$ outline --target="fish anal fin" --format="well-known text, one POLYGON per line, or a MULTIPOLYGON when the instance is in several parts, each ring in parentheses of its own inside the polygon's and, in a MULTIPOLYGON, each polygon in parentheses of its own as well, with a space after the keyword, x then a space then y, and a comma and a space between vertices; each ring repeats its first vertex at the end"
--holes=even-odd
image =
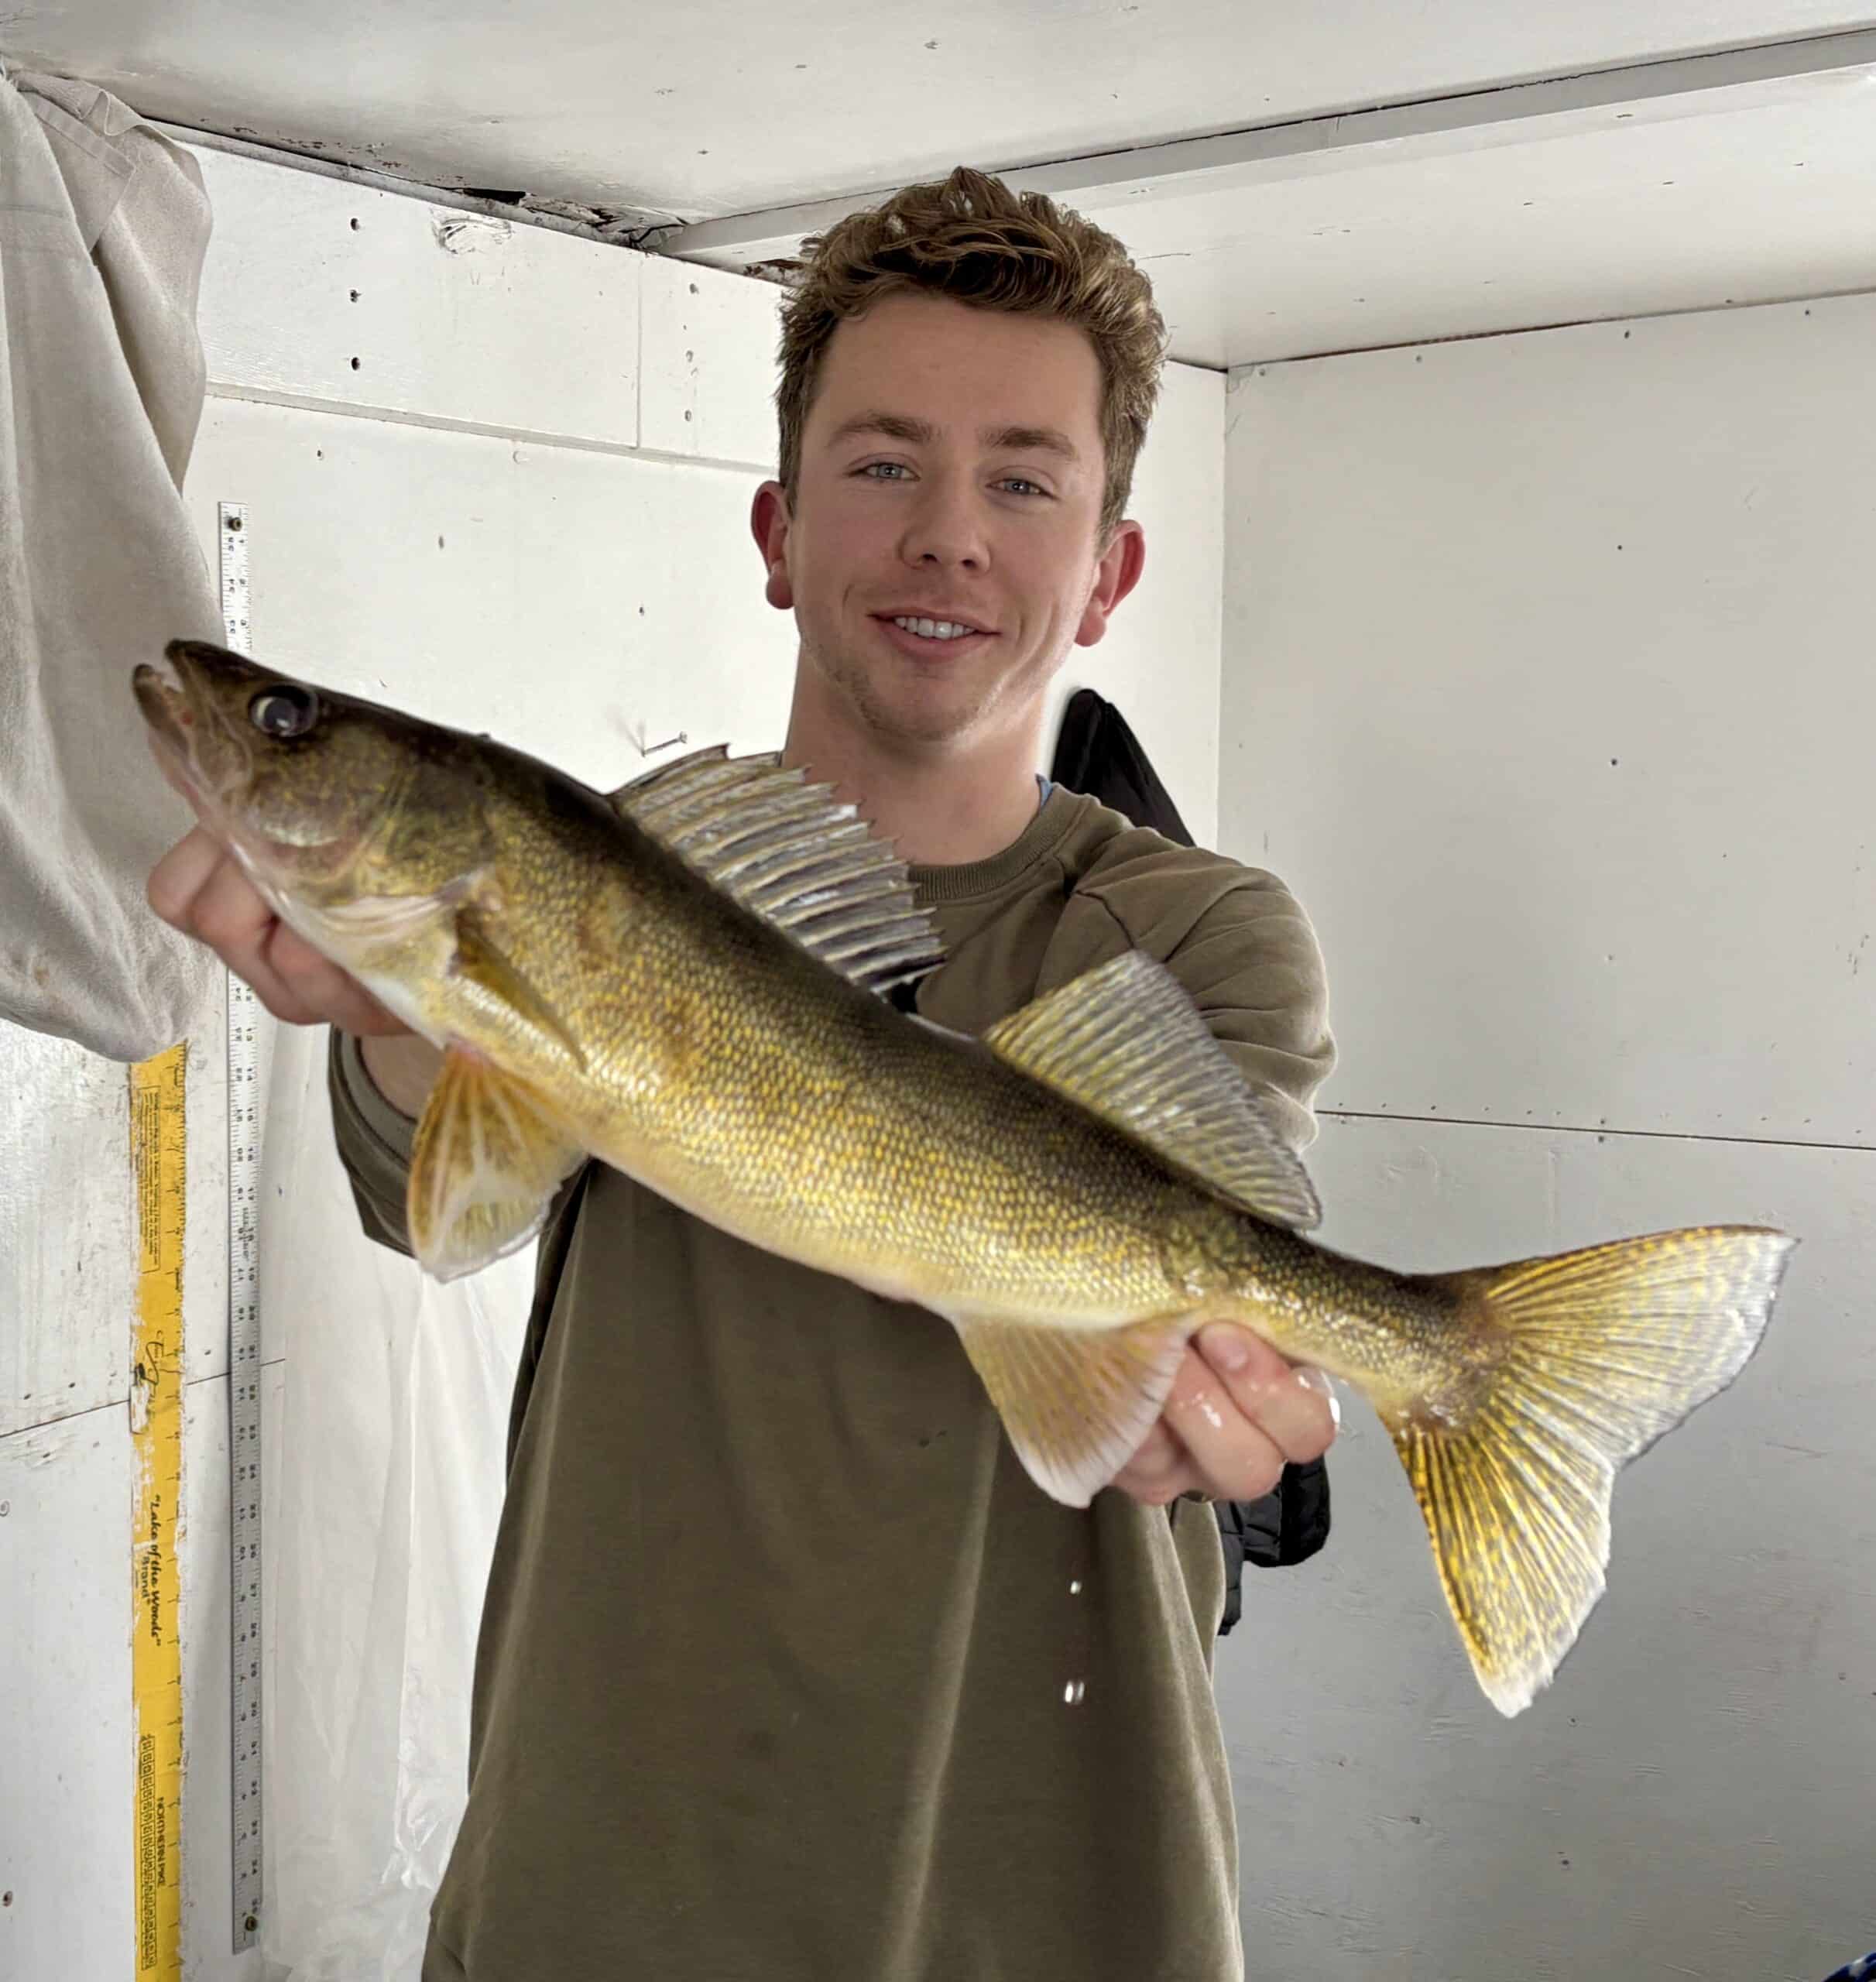
POLYGON ((1065 984, 997 1023, 983 1037, 997 1056, 1144 1144, 1218 1195, 1271 1222, 1304 1230, 1320 1222, 1320 1206, 1306 1171, 1253 1089, 1214 1037, 1185 989, 1164 967, 1135 949, 1065 984))
POLYGON ((1183 1356, 1190 1318, 1151 1319, 1118 1326, 1073 1326, 953 1315, 951 1318, 1024 1468, 1042 1490, 1067 1506, 1083 1507, 1123 1469, 1161 1414, 1183 1356))
POLYGON ((784 769, 773 753, 731 759, 719 745, 660 766, 609 795, 616 810, 717 888, 851 981, 876 993, 931 969, 944 959, 941 942, 895 851, 825 786, 808 784, 799 769, 784 769))
POLYGON ((407 1194, 407 1222, 413 1252, 424 1268, 438 1281, 450 1281, 478 1270, 526 1244, 542 1226, 557 1186, 586 1155, 528 1088, 459 1045, 449 1046, 415 1134, 407 1194))
POLYGON ((1613 1483, 1621 1466, 1732 1380, 1758 1346, 1793 1240, 1763 1227, 1712 1226, 1655 1234, 1490 1269, 1421 1278, 1452 1301, 1456 1326, 1476 1328, 1484 1352, 1470 1398, 1444 1408, 1412 1407, 1382 1412, 1426 1522, 1442 1586, 1482 1689, 1502 1713, 1516 1715, 1549 1682, 1605 1586, 1613 1483))

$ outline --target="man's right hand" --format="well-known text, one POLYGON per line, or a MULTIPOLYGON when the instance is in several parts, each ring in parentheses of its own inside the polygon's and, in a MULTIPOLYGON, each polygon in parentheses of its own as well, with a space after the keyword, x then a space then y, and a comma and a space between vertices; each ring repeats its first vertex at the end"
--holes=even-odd
POLYGON ((283 1022, 300 1024, 331 1024, 358 1036, 392 1036, 410 1030, 350 976, 281 922, 230 852, 204 828, 198 825, 166 855, 149 876, 146 897, 160 918, 211 948, 234 972, 252 986, 266 1009, 283 1022))
POLYGON ((364 1048, 368 1069, 389 1100, 407 1114, 418 1115, 441 1059, 436 1049, 385 1007, 357 979, 326 958, 279 919, 225 846, 200 825, 166 853, 151 873, 146 890, 150 907, 163 921, 211 948, 235 974, 252 986, 265 1008, 284 1023, 332 1025, 371 1043, 364 1048))

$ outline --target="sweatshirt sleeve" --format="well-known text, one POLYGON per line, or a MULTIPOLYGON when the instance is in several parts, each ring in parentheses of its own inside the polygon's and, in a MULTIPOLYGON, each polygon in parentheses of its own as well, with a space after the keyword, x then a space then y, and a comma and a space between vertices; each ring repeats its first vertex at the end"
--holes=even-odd
POLYGON ((1335 1065, 1324 961, 1315 931, 1302 905, 1278 876, 1202 849, 1181 848, 1153 833, 1140 831, 1116 835, 1079 882, 1065 918, 1047 989, 1133 946, 1162 962, 1192 998, 1215 1036, 1247 1080, 1264 1092, 1288 1142, 1300 1153, 1317 1133, 1312 1099, 1335 1065))
POLYGON ((406 1217, 406 1188, 417 1122, 393 1106, 374 1084, 362 1059, 359 1040, 335 1028, 331 1030, 328 1065, 328 1085, 338 1151, 351 1185, 364 1230, 371 1239, 407 1255, 411 1253, 406 1217))
POLYGON ((1329 1026, 1326 971, 1316 936, 1301 905, 1274 877, 1243 869, 1246 884, 1228 887, 1204 912, 1164 962, 1195 1002, 1213 1034, 1249 1082, 1266 1092, 1290 1146, 1300 1152, 1314 1141, 1318 1130, 1312 1099, 1334 1066, 1336 1050, 1329 1026))

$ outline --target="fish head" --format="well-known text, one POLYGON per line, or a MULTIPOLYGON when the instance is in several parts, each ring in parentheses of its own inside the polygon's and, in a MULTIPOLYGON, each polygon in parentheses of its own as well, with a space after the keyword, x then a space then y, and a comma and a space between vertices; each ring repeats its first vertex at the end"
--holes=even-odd
POLYGON ((474 739, 286 676, 212 643, 177 640, 165 647, 166 668, 139 665, 132 684, 160 767, 279 911, 324 912, 373 901, 446 898, 461 893, 486 859, 488 831, 474 739))

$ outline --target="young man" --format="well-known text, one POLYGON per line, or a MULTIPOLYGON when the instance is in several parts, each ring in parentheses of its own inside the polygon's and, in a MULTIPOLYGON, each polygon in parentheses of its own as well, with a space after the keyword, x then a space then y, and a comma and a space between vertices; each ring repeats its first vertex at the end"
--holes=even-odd
MULTIPOLYGON (((1209 1675, 1223 1577, 1215 1519, 1183 1495, 1253 1499, 1333 1436, 1327 1383, 1222 1324, 1197 1337, 1159 1426, 1089 1510, 1058 1506, 1024 1475, 952 1331, 935 1318, 746 1246, 595 1164, 565 1188, 546 1233, 511 1427, 509 1484, 478 1652, 468 1806, 433 1921, 426 1982, 657 1977, 665 1982, 1226 1982, 1240 1975, 1235 1826, 1209 1675)), ((1314 1133, 1308 1101, 1332 1063, 1319 952, 1302 910, 1272 877, 1164 840, 1063 789, 1038 793, 1044 688, 1072 645, 1096 643, 1142 571, 1142 532, 1123 509, 1157 387, 1164 332, 1147 283, 1113 238, 1054 206, 963 170, 843 221, 817 243, 785 317, 780 478, 758 492, 752 520, 773 605, 794 614, 800 636, 786 759, 808 766, 898 845, 946 940, 947 962, 917 988, 920 1013, 971 1032, 1132 946, 1166 961, 1299 1147, 1314 1133)), ((168 856, 150 884, 159 913, 213 945, 285 1020, 332 1024, 334 1120, 368 1231, 400 1246, 410 1140, 438 1056, 273 919, 231 862, 198 832, 168 856)))

